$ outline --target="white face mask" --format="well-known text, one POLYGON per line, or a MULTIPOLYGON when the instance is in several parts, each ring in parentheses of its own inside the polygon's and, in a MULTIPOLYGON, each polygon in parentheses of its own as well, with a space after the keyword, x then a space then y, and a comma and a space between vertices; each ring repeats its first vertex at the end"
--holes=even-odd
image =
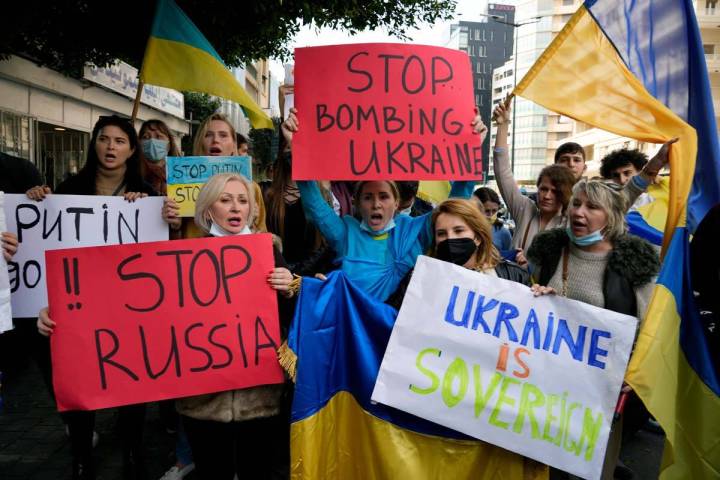
POLYGON ((401 210, 400 209, 397 213, 397 215, 405 215, 410 216, 412 211, 412 206, 411 204, 408 208, 401 210))
POLYGON ((236 235, 240 235, 251 234, 252 232, 247 224, 243 228, 240 232, 234 234, 224 229, 218 225, 213 221, 209 230, 209 234, 215 237, 222 237, 236 235))

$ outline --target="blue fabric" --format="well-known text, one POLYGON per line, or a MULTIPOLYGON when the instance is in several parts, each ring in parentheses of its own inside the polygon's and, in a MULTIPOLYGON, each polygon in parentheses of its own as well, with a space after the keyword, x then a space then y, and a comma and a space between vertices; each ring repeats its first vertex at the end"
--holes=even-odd
POLYGON ((189 18, 177 5, 173 0, 158 0, 156 11, 151 32, 152 37, 183 43, 204 51, 212 56, 224 65, 224 62, 216 51, 200 31, 189 18))
POLYGON ((354 285, 343 272, 334 271, 325 282, 310 278, 304 278, 294 317, 288 336, 288 346, 297 354, 297 369, 291 421, 295 422, 315 414, 338 392, 345 391, 353 395, 363 409, 379 418, 389 421, 398 426, 417 432, 453 438, 469 438, 459 433, 393 408, 371 403, 370 398, 397 314, 395 309, 374 299, 361 289, 354 285))
POLYGON ((720 201, 720 152, 714 110, 702 41, 692 2, 688 0, 649 0, 641 2, 634 0, 615 1, 603 0, 586 0, 585 5, 619 53, 630 70, 641 80, 648 91, 696 129, 698 137, 698 149, 693 184, 688 201, 688 228, 677 228, 665 257, 658 281, 669 289, 675 298, 681 319, 680 344, 683 352, 692 368, 715 393, 720 395, 720 377, 711 360, 710 350, 719 346, 709 344, 693 299, 689 268, 688 243, 689 233, 695 230, 711 207, 720 201))
POLYGON ((505 251, 511 249, 512 237, 510 231, 502 225, 494 224, 492 227, 493 239, 493 243, 496 248, 500 251, 505 251))
POLYGON ((692 190, 689 197, 688 224, 691 231, 695 230, 709 209, 720 200, 720 147, 702 40, 691 0, 586 0, 585 5, 616 49, 627 66, 653 96, 662 102, 694 128, 698 136, 698 151, 692 190))
POLYGON ((627 214, 626 219, 629 233, 642 238, 657 246, 662 246, 663 233, 647 223, 646 221, 638 211, 631 211, 627 214))
MULTIPOLYGON (((414 265, 418 255, 426 253, 432 243, 431 220, 431 213, 415 217, 400 215, 394 218, 396 225, 388 234, 386 238, 379 240, 361 229, 360 222, 352 216, 338 217, 322 196, 316 182, 298 182, 302 203, 306 216, 319 230, 331 246, 337 253, 336 262, 340 263, 341 269, 358 287, 379 300, 385 300, 396 290, 401 280, 414 265)), ((454 182, 450 193, 451 197, 469 198, 474 188, 474 182, 454 182)))

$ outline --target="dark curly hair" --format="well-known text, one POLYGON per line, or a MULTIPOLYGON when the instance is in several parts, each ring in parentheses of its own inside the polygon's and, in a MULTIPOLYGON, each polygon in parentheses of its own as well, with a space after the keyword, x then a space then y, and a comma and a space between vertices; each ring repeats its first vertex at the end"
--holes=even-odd
POLYGON ((635 169, 639 172, 645 165, 648 161, 647 155, 636 149, 630 149, 625 148, 611 152, 601 159, 600 173, 603 178, 610 179, 613 170, 632 164, 635 169))
POLYGON ((572 171, 564 165, 554 164, 543 168, 538 176, 536 186, 539 186, 543 178, 547 177, 556 189, 555 193, 558 200, 562 205, 562 212, 566 211, 572 194, 572 190, 576 180, 572 171))

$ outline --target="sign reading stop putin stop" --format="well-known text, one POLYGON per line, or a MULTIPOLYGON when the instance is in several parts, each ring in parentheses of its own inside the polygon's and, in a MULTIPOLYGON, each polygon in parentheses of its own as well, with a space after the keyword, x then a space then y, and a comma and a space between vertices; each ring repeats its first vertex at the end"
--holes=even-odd
POLYGON ((293 137, 293 178, 297 180, 321 179, 326 180, 436 180, 441 179, 478 180, 482 178, 481 137, 473 132, 471 122, 476 114, 469 57, 464 52, 438 47, 401 44, 356 44, 295 49, 295 102, 298 112, 299 131, 293 137))

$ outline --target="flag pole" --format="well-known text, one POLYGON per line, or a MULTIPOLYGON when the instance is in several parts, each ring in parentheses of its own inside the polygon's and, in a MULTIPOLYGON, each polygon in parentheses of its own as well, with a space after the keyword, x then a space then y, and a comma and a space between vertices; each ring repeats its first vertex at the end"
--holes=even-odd
POLYGON ((136 119, 144 86, 144 82, 139 79, 138 82, 138 86, 133 106, 131 117, 131 121, 134 125, 136 119))

